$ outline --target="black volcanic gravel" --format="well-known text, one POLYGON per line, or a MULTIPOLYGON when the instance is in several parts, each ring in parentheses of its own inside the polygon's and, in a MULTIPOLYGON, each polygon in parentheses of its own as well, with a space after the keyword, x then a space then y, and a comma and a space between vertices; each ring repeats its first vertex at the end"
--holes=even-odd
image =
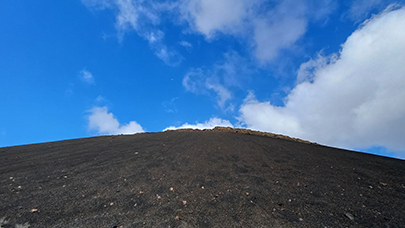
POLYGON ((41 227, 265 227, 405 227, 405 161, 310 144, 262 136, 229 132, 203 131, 168 131, 170 132, 141 134, 122 136, 107 136, 5 148, 0 148, 0 224, 4 227, 14 227, 18 224, 29 224, 30 228, 41 227))

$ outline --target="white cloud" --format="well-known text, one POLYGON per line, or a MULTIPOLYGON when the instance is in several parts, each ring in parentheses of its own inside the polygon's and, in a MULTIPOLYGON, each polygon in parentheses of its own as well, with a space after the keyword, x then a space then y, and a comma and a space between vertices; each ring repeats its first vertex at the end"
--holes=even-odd
POLYGON ((80 71, 79 76, 83 82, 87 83, 88 84, 95 84, 95 81, 93 76, 91 72, 88 71, 83 69, 83 70, 80 71))
POLYGON ((181 9, 183 16, 195 30, 199 31, 209 39, 217 32, 228 33, 234 33, 241 29, 241 24, 248 15, 248 11, 255 1, 249 0, 250 1, 242 0, 187 0, 183 2, 182 9, 181 9))
POLYGON ((183 58, 177 51, 168 49, 165 45, 160 44, 154 47, 156 56, 161 59, 164 63, 170 66, 176 66, 180 64, 182 62, 183 58))
POLYGON ((181 55, 176 51, 166 46, 163 40, 165 34, 156 27, 160 22, 160 11, 164 10, 168 10, 169 7, 161 7, 168 4, 158 4, 153 1, 131 0, 81 0, 84 4, 91 8, 100 9, 112 9, 116 14, 116 27, 118 34, 119 41, 122 42, 124 35, 129 31, 136 31, 138 35, 148 41, 151 48, 155 53, 155 55, 168 65, 175 66, 181 63, 183 59, 181 55))
POLYGON ((143 128, 136 122, 132 121, 125 125, 120 124, 118 120, 114 116, 113 114, 108 112, 108 107, 94 107, 90 110, 90 114, 88 117, 88 130, 96 130, 100 134, 113 134, 111 135, 120 134, 131 134, 144 132, 143 128))
MULTIPOLYGON (((285 102, 285 107, 277 107, 267 102, 259 102, 251 93, 240 108, 240 121, 251 128, 285 134, 325 144, 347 148, 367 148, 373 146, 384 146, 392 151, 405 151, 405 142, 402 138, 405 134, 405 29, 405 8, 389 12, 387 11, 369 20, 348 38, 339 55, 326 58, 322 56, 303 64, 301 68, 301 75, 298 79, 300 83, 290 92, 285 102), (311 73, 302 74, 309 66, 316 70, 311 73)), ((405 157, 405 153, 399 156, 405 157)))
POLYGON ((154 31, 148 33, 144 35, 146 39, 147 41, 148 39, 149 44, 152 45, 158 42, 161 42, 162 41, 164 37, 164 33, 162 31, 158 30, 154 31))
MULTIPOLYGON (((204 35, 206 39, 210 40, 222 34, 230 35, 247 41, 256 57, 263 63, 269 62, 276 58, 281 50, 293 48, 295 43, 305 34, 309 20, 319 21, 328 17, 336 8, 337 3, 333 0, 284 0, 271 2, 262 0, 185 0, 165 2, 156 1, 128 0, 81 0, 89 7, 101 9, 113 9, 116 13, 116 26, 121 39, 127 31, 134 30, 142 37, 147 40, 158 57, 170 65, 175 65, 182 61, 182 57, 175 50, 171 50, 163 44, 163 36, 155 37, 158 32, 162 33, 158 28, 161 18, 166 13, 170 14, 170 19, 176 18, 186 22, 191 30, 204 35)), ((189 43, 181 42, 180 44, 189 48, 189 43)), ((175 19, 174 24, 181 24, 175 19)))
POLYGON ((328 17, 336 8, 336 2, 332 0, 323 1, 311 0, 284 0, 270 3, 262 0, 184 0, 180 6, 181 15, 188 23, 193 30, 202 34, 208 39, 212 39, 220 34, 227 34, 239 37, 244 37, 251 42, 251 46, 254 47, 255 56, 263 63, 271 61, 278 56, 280 50, 285 49, 292 48, 297 40, 303 36, 307 29, 308 20, 320 20, 328 17))
POLYGON ((255 24, 255 29, 254 36, 256 47, 256 57, 263 63, 267 61, 271 61, 278 56, 280 50, 291 47, 306 31, 306 20, 301 19, 292 17, 282 18, 280 21, 274 23, 270 23, 265 20, 257 20, 255 24), (285 29, 287 28, 294 28, 292 29, 285 29))
POLYGON ((119 10, 116 21, 116 25, 119 30, 124 31, 130 29, 135 29, 135 31, 138 27, 138 11, 132 0, 116 0, 116 4, 119 10))
POLYGON ((285 108, 273 106, 268 102, 258 102, 253 92, 249 92, 249 93, 243 104, 240 109, 241 116, 239 119, 242 123, 247 125, 247 127, 255 130, 266 131, 270 131, 276 133, 281 133, 294 136, 299 135, 302 131, 298 121, 291 111, 285 108))
POLYGON ((258 18, 254 20, 254 38, 256 46, 256 57, 263 62, 272 60, 278 56, 280 49, 290 48, 301 36, 305 34, 307 26, 306 11, 306 5, 304 1, 288 0, 283 0, 274 10, 267 12, 264 18, 258 18))
POLYGON ((336 54, 332 54, 331 56, 327 57, 323 56, 321 51, 315 60, 311 59, 307 62, 302 64, 301 65, 297 73, 297 84, 299 84, 306 81, 312 83, 314 79, 315 75, 317 71, 332 63, 336 62, 338 55, 336 54))
POLYGON ((171 126, 163 130, 164 131, 170 130, 185 129, 201 129, 199 130, 206 129, 212 129, 216 127, 216 126, 229 127, 233 127, 233 126, 228 120, 224 120, 219 118, 212 118, 203 123, 199 123, 191 124, 186 123, 178 127, 171 126))

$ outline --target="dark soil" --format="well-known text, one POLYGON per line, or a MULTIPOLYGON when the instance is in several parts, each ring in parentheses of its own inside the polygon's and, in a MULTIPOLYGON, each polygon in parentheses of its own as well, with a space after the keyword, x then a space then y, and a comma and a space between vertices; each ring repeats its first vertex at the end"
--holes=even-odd
POLYGON ((4 148, 0 148, 0 223, 4 227, 14 227, 19 223, 34 227, 258 227, 405 227, 405 161, 338 149, 276 137, 221 131, 168 131, 170 132, 141 134, 122 136, 107 136, 4 148))

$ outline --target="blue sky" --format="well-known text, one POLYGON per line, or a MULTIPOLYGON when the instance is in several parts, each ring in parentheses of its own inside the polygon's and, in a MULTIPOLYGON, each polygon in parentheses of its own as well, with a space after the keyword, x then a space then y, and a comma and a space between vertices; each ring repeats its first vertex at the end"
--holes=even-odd
POLYGON ((0 147, 110 134, 124 134, 190 127, 195 128, 211 128, 215 126, 232 126, 283 134, 337 147, 405 159, 405 12, 404 1, 372 0, 339 1, 335 0, 185 0, 174 1, 110 0, 19 1, 2 0, 0 7, 0 147))

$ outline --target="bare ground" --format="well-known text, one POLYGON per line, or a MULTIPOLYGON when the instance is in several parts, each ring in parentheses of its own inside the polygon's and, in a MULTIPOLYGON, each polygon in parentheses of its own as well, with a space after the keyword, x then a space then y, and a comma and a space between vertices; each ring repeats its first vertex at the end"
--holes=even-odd
POLYGON ((241 129, 217 128, 209 131, 184 130, 121 136, 107 136, 12 147, 0 148, 0 220, 3 227, 14 227, 18 224, 28 224, 32 227, 323 227, 405 227, 405 161, 327 147, 284 136, 241 129))

